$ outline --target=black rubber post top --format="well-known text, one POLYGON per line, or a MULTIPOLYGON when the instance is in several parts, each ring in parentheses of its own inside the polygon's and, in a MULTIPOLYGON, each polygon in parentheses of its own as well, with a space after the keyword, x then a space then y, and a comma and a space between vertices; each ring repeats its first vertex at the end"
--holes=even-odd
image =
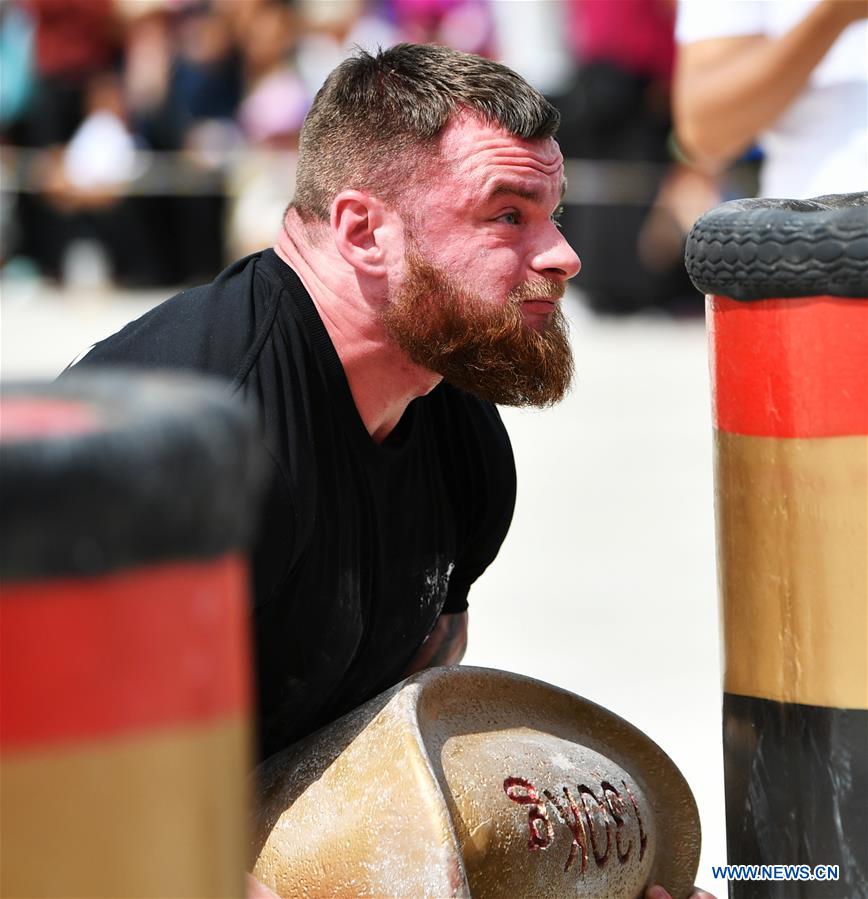
POLYGON ((51 576, 99 574, 144 563, 212 558, 246 546, 253 536, 264 470, 254 413, 226 395, 224 384, 192 376, 104 371, 73 373, 57 383, 5 385, 0 396, 0 520, 2 527, 0 578, 7 581, 51 576))
POLYGON ((694 225, 688 237, 685 254, 685 265, 692 281, 700 292, 742 300, 807 297, 824 295, 849 298, 868 298, 868 192, 817 197, 809 200, 746 199, 727 202, 704 214, 694 225))

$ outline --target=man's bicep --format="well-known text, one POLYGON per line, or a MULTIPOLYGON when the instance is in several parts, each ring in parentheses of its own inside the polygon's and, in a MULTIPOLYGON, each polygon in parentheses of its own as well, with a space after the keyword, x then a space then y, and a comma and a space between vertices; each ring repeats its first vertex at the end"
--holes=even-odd
POLYGON ((411 660, 403 676, 405 677, 427 668, 457 664, 462 660, 467 645, 468 631, 468 612, 464 611, 459 613, 441 613, 432 631, 411 660))
POLYGON ((743 61, 757 46, 768 43, 768 38, 762 35, 738 35, 705 39, 680 46, 674 75, 673 102, 676 125, 689 127, 711 97, 731 80, 732 73, 742 65, 743 61))
POLYGON ((702 74, 730 64, 733 57, 740 56, 746 51, 760 44, 766 43, 769 39, 761 34, 744 34, 708 38, 680 46, 678 50, 679 56, 679 67, 689 74, 702 74))
POLYGON ((440 639, 434 654, 434 660, 429 663, 428 667, 443 665, 457 664, 462 660, 466 650, 468 639, 469 612, 465 611, 457 613, 441 613, 434 631, 440 631, 440 639))

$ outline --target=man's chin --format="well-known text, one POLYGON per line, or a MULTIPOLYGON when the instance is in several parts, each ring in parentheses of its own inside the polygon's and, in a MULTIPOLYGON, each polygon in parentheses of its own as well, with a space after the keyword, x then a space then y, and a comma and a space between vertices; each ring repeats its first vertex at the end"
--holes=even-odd
POLYGON ((441 376, 450 383, 481 398, 500 405, 545 407, 558 402, 566 393, 572 377, 573 365, 566 320, 560 308, 558 286, 526 288, 523 295, 514 295, 509 303, 492 305, 465 290, 461 282, 432 265, 417 254, 408 253, 405 277, 392 300, 382 311, 382 323, 389 334, 413 362, 441 376))
POLYGON ((438 372, 449 383, 488 402, 503 406, 544 408, 554 405, 562 400, 571 386, 573 371, 572 355, 567 355, 558 358, 554 363, 528 369, 515 366, 508 363, 481 368, 473 363, 438 365, 438 372))
POLYGON ((506 341, 487 340, 484 330, 457 342, 440 339, 399 343, 413 362, 440 376, 450 384, 493 404, 520 407, 548 407, 562 400, 571 385, 574 367, 572 354, 564 323, 558 309, 536 327, 521 325, 518 338, 506 341))
MULTIPOLYGON (((539 392, 532 391, 510 390, 505 391, 500 388, 488 391, 484 385, 477 385, 471 389, 468 385, 452 385, 457 386, 481 400, 500 406, 519 408, 530 408, 545 409, 557 404, 563 399, 569 387, 556 393, 548 390, 539 392)), ((454 383, 449 379, 445 379, 449 384, 454 383)))

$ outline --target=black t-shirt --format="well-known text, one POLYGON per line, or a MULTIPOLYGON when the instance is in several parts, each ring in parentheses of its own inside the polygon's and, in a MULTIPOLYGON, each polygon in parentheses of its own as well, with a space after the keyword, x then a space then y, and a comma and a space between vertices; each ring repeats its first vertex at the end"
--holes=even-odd
POLYGON ((379 446, 371 439, 356 409, 340 360, 314 305, 295 273, 270 249, 237 262, 210 284, 182 292, 95 346, 79 364, 195 370, 227 379, 228 389, 258 406, 264 442, 273 470, 258 540, 253 552, 254 612, 261 754, 263 758, 330 721, 396 682, 441 613, 464 611, 470 586, 495 557, 508 529, 515 500, 515 468, 509 441, 496 407, 445 383, 410 403, 396 429, 379 446))

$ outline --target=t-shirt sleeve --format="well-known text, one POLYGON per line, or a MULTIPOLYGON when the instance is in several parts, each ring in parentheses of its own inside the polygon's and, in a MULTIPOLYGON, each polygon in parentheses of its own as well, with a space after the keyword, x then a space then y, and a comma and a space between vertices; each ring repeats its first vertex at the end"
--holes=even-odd
POLYGON ((463 511, 466 516, 466 540, 458 555, 450 580, 447 597, 440 614, 460 613, 468 609, 468 595, 471 587, 496 557, 511 523, 516 497, 516 476, 514 459, 509 439, 496 408, 489 404, 480 404, 481 412, 475 416, 466 436, 467 453, 457 458, 462 468, 463 511))
POLYGON ((270 325, 276 303, 268 292, 262 291, 266 299, 259 305, 254 301, 255 258, 249 257, 234 264, 210 284, 186 290, 160 304, 113 335, 101 341, 62 375, 96 366, 111 366, 132 369, 157 369, 199 373, 232 383, 244 378, 248 358, 270 325))
POLYGON ((468 595, 471 584, 464 582, 458 584, 456 578, 450 581, 450 586, 446 601, 441 611, 441 614, 457 614, 466 611, 469 607, 468 595))
POLYGON ((257 606, 269 603, 278 593, 300 551, 300 540, 305 531, 299 525, 306 509, 298 499, 308 494, 293 488, 286 471, 277 463, 280 453, 275 451, 262 410, 268 407, 251 372, 271 328, 278 305, 279 290, 256 267, 256 255, 233 264, 211 284, 192 288, 172 297, 96 345, 60 377, 72 376, 79 369, 108 366, 132 370, 165 370, 200 374, 223 382, 226 390, 256 411, 262 429, 261 440, 271 464, 271 475, 262 501, 258 532, 252 548, 252 571, 254 579, 254 599, 257 606))
POLYGON ((676 40, 679 45, 688 44, 708 39, 740 36, 766 33, 766 13, 764 0, 690 0, 679 0, 678 5, 676 27, 676 40))

